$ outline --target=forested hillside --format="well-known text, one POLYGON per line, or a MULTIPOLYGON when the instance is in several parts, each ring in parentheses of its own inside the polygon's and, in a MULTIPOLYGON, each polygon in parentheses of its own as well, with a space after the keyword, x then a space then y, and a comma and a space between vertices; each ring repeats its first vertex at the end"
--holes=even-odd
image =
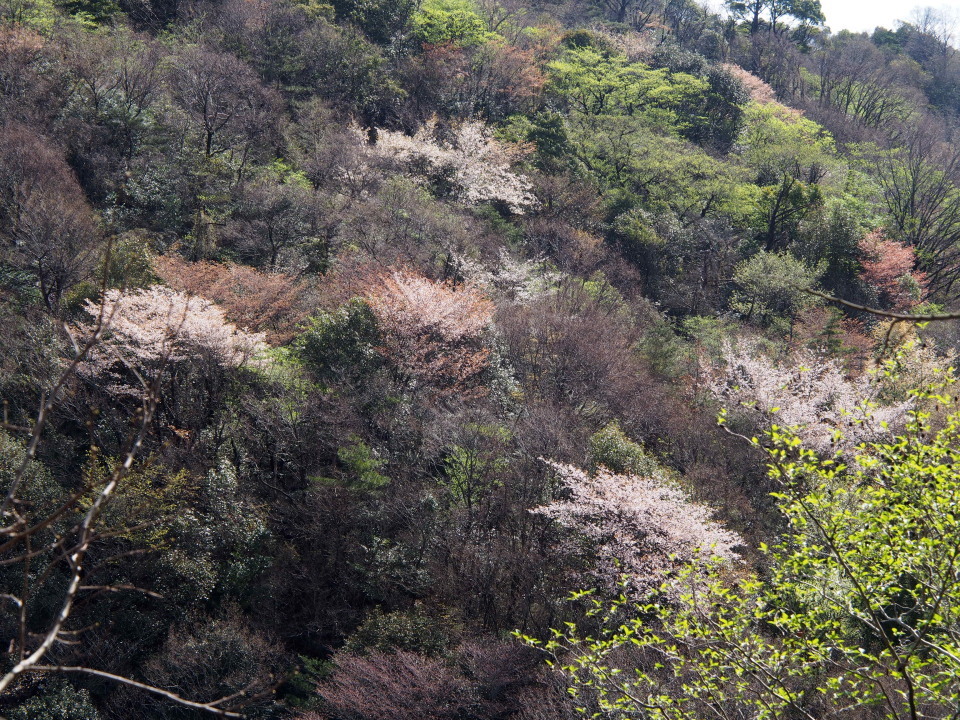
POLYGON ((0 653, 0 715, 11 720, 110 720, 227 717, 309 720, 567 720, 578 717, 665 719, 955 718, 960 697, 960 431, 951 365, 960 343, 957 321, 914 322, 953 313, 960 289, 960 59, 950 18, 929 9, 873 34, 832 33, 817 0, 733 0, 719 13, 690 0, 83 0, 0 0, 0 653))

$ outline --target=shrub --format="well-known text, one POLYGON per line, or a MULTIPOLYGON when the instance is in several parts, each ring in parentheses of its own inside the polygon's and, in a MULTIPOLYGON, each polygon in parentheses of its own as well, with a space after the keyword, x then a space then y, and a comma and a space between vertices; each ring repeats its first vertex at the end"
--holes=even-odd
POLYGON ((443 626, 449 624, 427 615, 420 609, 385 613, 379 608, 375 608, 367 617, 362 624, 349 638, 344 648, 348 652, 363 654, 374 651, 387 653, 399 650, 419 653, 431 657, 440 657, 449 649, 451 628, 443 626))
POLYGON ((729 305, 748 320, 772 327, 782 332, 789 330, 792 320, 800 310, 816 303, 817 299, 806 292, 825 270, 825 266, 810 267, 787 252, 773 254, 763 251, 737 265, 734 274, 735 289, 729 305))
POLYGON ((617 421, 612 421, 589 438, 589 455, 590 471, 594 472, 603 467, 615 473, 640 475, 650 473, 657 469, 657 463, 644 450, 639 444, 634 442, 624 434, 617 421))
MULTIPOLYGON (((235 705, 245 706, 245 712, 253 714, 270 706, 276 675, 286 669, 288 660, 275 642, 249 626, 245 618, 234 608, 229 608, 225 616, 189 626, 180 626, 171 631, 162 650, 142 665, 142 675, 157 687, 175 688, 187 696, 209 701, 236 693, 235 705)), ((148 716, 193 720, 199 716, 196 711, 150 696, 136 709, 148 716)))
POLYGON ((89 691, 76 689, 64 679, 56 679, 42 685, 40 693, 18 705, 7 713, 8 720, 38 720, 42 717, 46 720, 101 720, 101 716, 92 703, 89 691))

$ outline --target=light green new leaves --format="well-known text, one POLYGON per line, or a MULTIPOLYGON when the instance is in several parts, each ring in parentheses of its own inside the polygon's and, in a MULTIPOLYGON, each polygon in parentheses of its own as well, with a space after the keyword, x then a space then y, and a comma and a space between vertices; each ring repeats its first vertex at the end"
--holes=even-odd
POLYGON ((745 182, 735 166, 713 157, 700 148, 676 138, 662 135, 651 129, 648 119, 635 117, 574 115, 567 130, 577 160, 608 188, 620 188, 642 199, 645 206, 654 211, 669 210, 684 219, 722 214, 741 221, 756 211, 756 187, 745 182))
POLYGON ((760 185, 771 184, 785 174, 808 184, 817 183, 826 178, 840 173, 845 167, 837 152, 833 138, 823 127, 787 107, 776 104, 763 105, 752 103, 745 108, 745 127, 738 142, 737 150, 745 165, 756 173, 760 185))
POLYGON ((501 36, 489 32, 483 19, 469 0, 430 0, 422 3, 412 18, 412 36, 422 44, 437 46, 449 43, 464 47, 477 46, 501 36))
POLYGON ((589 46, 570 50, 560 59, 548 65, 551 88, 569 104, 571 110, 590 115, 633 115, 656 113, 663 119, 663 125, 682 130, 684 125, 707 119, 694 117, 709 89, 707 81, 685 73, 672 73, 666 69, 653 69, 641 63, 631 63, 625 56, 607 54, 589 46))
MULTIPOLYGON (((568 675, 574 693, 593 717, 695 720, 702 718, 824 718, 862 716, 917 720, 950 715, 960 700, 960 415, 950 415, 935 429, 927 413, 916 411, 904 436, 862 447, 860 456, 851 467, 804 448, 790 429, 774 428, 766 440, 770 474, 783 488, 777 496, 787 531, 773 548, 761 547, 770 562, 763 578, 732 578, 712 562, 694 564, 641 606, 623 597, 609 603, 594 598, 590 624, 600 631, 586 637, 572 624, 545 643, 527 639, 547 651, 568 675)), ((949 398, 920 394, 922 399, 943 403, 949 398)))

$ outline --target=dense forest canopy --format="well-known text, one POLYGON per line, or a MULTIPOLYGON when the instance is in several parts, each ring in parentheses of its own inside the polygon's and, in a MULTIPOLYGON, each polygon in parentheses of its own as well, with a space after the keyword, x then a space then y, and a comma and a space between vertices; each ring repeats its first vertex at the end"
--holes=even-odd
POLYGON ((952 389, 958 323, 910 320, 956 314, 960 285, 960 60, 950 17, 929 8, 873 33, 832 32, 818 0, 730 0, 721 11, 683 0, 0 0, 0 504, 0 715, 11 720, 112 720, 222 717, 363 720, 751 719, 954 718, 960 697, 960 553, 957 396, 952 389))

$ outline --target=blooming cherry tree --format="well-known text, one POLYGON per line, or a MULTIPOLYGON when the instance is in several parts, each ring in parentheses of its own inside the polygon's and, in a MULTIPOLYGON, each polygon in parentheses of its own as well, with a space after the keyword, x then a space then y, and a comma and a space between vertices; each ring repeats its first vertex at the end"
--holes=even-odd
POLYGON ((279 272, 262 272, 248 266, 230 263, 188 262, 171 254, 154 259, 154 270, 167 285, 174 289, 192 296, 201 295, 224 311, 228 319, 245 329, 264 332, 269 342, 280 343, 287 341, 295 334, 297 327, 306 317, 313 301, 311 289, 307 283, 291 275, 279 272))
POLYGON ((657 588, 677 569, 700 553, 730 562, 737 558, 735 547, 744 543, 739 535, 724 528, 714 520, 710 509, 690 501, 662 469, 647 475, 619 474, 601 466, 593 475, 572 465, 550 463, 570 497, 533 509, 534 513, 553 519, 563 526, 575 531, 590 542, 596 555, 595 574, 600 582, 610 588, 616 587, 621 576, 626 574, 629 587, 640 592, 657 588))
POLYGON ((224 312, 217 306, 204 298, 193 297, 161 285, 155 285, 148 288, 134 291, 107 290, 101 304, 88 300, 83 308, 92 318, 104 317, 108 326, 102 340, 81 368, 81 373, 89 377, 114 377, 116 382, 104 384, 108 391, 117 394, 138 394, 129 380, 129 370, 146 378, 154 376, 164 365, 200 357, 223 367, 238 367, 245 364, 266 347, 262 334, 243 331, 225 319, 224 312))
POLYGON ((841 452, 852 459, 856 447, 864 442, 880 439, 891 428, 902 427, 912 402, 881 402, 882 380, 869 374, 851 380, 847 377, 840 363, 808 351, 797 352, 788 362, 777 363, 751 343, 745 342, 736 346, 726 342, 722 349, 722 364, 713 369, 711 391, 728 409, 747 413, 762 424, 794 428, 803 445, 819 453, 841 452), (836 431, 841 428, 845 429, 841 439, 836 431))
POLYGON ((484 335, 492 319, 494 305, 483 293, 469 286, 454 288, 451 284, 432 281, 422 276, 402 271, 394 271, 378 278, 367 291, 366 298, 377 319, 383 339, 382 353, 398 368, 406 380, 431 386, 442 394, 475 394, 480 392, 480 374, 488 367, 489 351, 484 344, 484 335))
POLYGON ((536 204, 530 181, 510 167, 526 153, 524 148, 499 142, 491 136, 489 128, 481 122, 469 121, 458 125, 447 142, 438 141, 436 122, 428 123, 412 137, 397 131, 379 130, 377 145, 371 150, 384 159, 392 161, 405 168, 411 175, 448 175, 460 200, 467 203, 502 202, 514 213, 521 214, 536 204))

